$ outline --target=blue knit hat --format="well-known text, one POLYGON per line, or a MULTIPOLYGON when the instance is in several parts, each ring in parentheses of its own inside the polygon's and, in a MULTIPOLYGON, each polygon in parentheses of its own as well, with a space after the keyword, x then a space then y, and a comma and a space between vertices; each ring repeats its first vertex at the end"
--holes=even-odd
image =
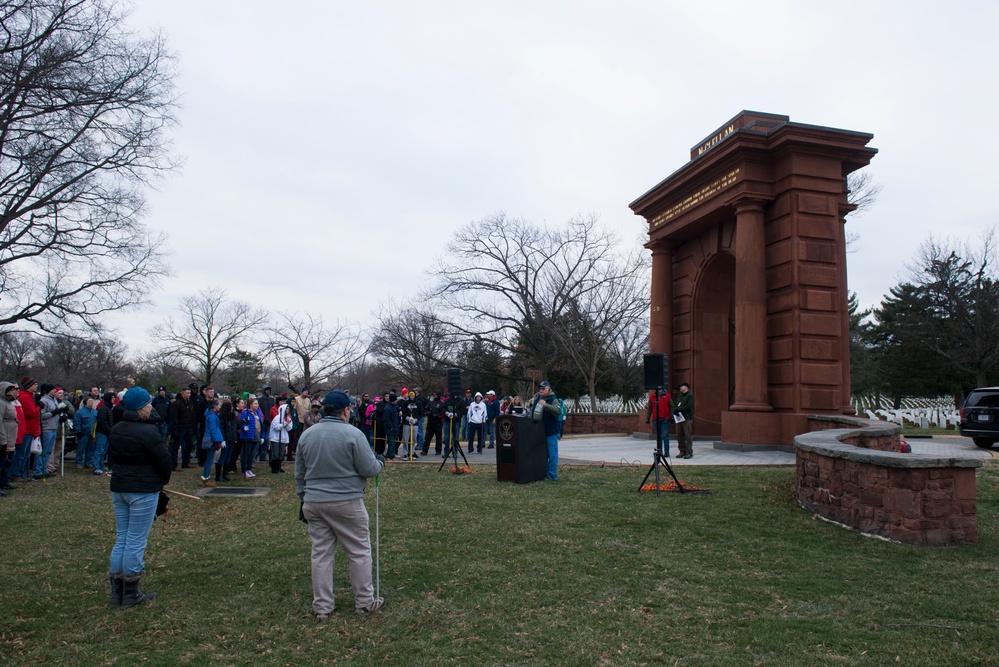
POLYGON ((148 391, 140 387, 133 387, 125 392, 121 400, 125 409, 131 411, 137 411, 151 402, 151 397, 148 391))

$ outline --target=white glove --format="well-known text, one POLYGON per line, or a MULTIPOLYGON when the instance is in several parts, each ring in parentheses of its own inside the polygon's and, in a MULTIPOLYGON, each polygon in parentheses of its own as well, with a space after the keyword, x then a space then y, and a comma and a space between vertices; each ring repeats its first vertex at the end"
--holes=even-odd
POLYGON ((412 417, 408 417, 407 420, 410 425, 414 425, 418 422, 417 421, 416 419, 412 417))

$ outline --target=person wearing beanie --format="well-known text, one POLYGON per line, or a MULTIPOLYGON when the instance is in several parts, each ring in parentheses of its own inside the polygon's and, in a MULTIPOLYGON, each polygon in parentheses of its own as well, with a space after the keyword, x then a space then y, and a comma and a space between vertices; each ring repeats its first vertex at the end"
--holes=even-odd
POLYGON ((139 386, 125 392, 121 399, 122 419, 111 429, 109 454, 116 463, 110 485, 117 529, 116 540, 110 555, 109 581, 111 586, 111 606, 131 607, 153 598, 155 594, 142 592, 139 582, 144 573, 144 553, 155 516, 160 493, 170 478, 173 466, 170 455, 162 441, 157 426, 149 420, 153 409, 149 392, 139 386))

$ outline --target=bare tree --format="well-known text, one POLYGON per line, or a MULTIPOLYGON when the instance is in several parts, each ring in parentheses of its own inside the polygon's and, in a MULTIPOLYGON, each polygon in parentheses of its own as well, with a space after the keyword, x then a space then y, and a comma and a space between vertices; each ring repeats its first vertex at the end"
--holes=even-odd
POLYGON ((449 326, 464 336, 480 339, 516 355, 526 356, 543 375, 549 375, 560 356, 567 356, 588 387, 592 401, 596 401, 596 384, 607 367, 601 365, 619 332, 647 311, 647 296, 641 280, 645 270, 639 256, 622 260, 617 251, 618 239, 598 226, 595 216, 578 216, 556 229, 519 219, 509 219, 501 214, 479 221, 458 232, 432 271, 437 281, 426 297, 442 304, 441 312, 449 314, 449 326))
MULTIPOLYGON (((879 197, 883 186, 875 181, 871 172, 866 169, 862 169, 850 173, 847 177, 847 197, 848 203, 856 207, 853 212, 854 215, 860 215, 871 210, 879 197)), ((845 244, 848 252, 854 252, 861 236, 857 232, 847 230, 845 237, 845 244)))
POLYGON ((37 357, 44 365, 46 377, 53 382, 57 382, 71 389, 78 389, 96 385, 102 387, 121 387, 130 383, 135 374, 135 366, 128 359, 128 347, 117 338, 99 331, 91 335, 81 336, 48 336, 41 339, 37 357))
POLYGON ((377 333, 373 336, 370 351, 375 357, 385 362, 393 371, 392 380, 414 386, 443 386, 446 368, 455 363, 456 348, 454 330, 427 309, 409 308, 397 309, 394 303, 383 307, 376 326, 377 333))
POLYGON ((305 386, 311 386, 317 383, 336 384, 338 377, 352 364, 358 361, 365 354, 365 347, 359 327, 338 321, 326 323, 321 316, 314 316, 310 313, 300 314, 278 313, 277 320, 268 330, 267 350, 275 355, 278 365, 285 372, 290 386, 300 382, 305 386))
POLYGON ((173 166, 165 133, 174 123, 173 63, 160 36, 143 39, 125 30, 125 14, 113 0, 21 0, 0 5, 0 219, 0 326, 19 325, 51 331, 72 322, 95 326, 101 314, 137 305, 166 270, 161 249, 163 236, 150 233, 139 221, 144 202, 141 191, 154 177, 173 166))
POLYGON ((5 381, 20 382, 20 378, 29 373, 30 368, 36 363, 37 355, 41 342, 41 338, 26 332, 6 332, 0 334, 0 375, 5 381))
POLYGON ((225 290, 215 287, 199 291, 196 295, 181 298, 178 305, 182 315, 179 319, 170 318, 153 328, 149 335, 161 345, 159 352, 167 358, 183 364, 192 364, 203 383, 210 384, 217 375, 220 369, 241 343, 266 322, 268 313, 241 301, 230 301, 225 290))
POLYGON ((873 207, 880 195, 883 185, 875 181, 871 172, 866 169, 862 169, 850 173, 847 177, 848 203, 856 207, 853 213, 858 214, 869 211, 873 207))

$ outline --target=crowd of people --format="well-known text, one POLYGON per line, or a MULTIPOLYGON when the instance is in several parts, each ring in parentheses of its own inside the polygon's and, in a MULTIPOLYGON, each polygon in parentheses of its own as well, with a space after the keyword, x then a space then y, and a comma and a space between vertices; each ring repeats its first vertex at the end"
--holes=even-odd
MULTIPOLYGON (((256 477, 255 466, 266 462, 273 474, 285 473, 283 463, 294 461, 300 436, 321 419, 321 401, 306 386, 296 393, 275 395, 270 386, 233 396, 219 397, 212 386, 193 383, 174 394, 161 385, 151 399, 150 424, 156 427, 168 451, 174 472, 198 468, 204 487, 231 480, 231 476, 256 477)), ((96 475, 111 475, 116 462, 109 452, 110 429, 123 418, 122 398, 125 392, 102 391, 97 387, 69 392, 53 384, 41 384, 26 375, 20 383, 0 382, 4 400, 0 401, 2 464, 0 468, 0 498, 16 488, 15 484, 44 479, 58 470, 67 436, 77 445, 70 463, 79 471, 89 471, 96 475)), ((372 450, 390 460, 412 460, 428 455, 432 444, 436 456, 451 457, 452 449, 466 442, 468 454, 480 454, 496 445, 496 418, 502 414, 523 415, 540 399, 540 391, 528 405, 519 395, 499 398, 494 390, 454 395, 432 390, 428 397, 418 388, 389 389, 372 399, 367 392, 352 398, 348 421, 362 431, 372 450)), ((556 417, 557 435, 561 436, 566 406, 556 398, 548 410, 556 417)))

